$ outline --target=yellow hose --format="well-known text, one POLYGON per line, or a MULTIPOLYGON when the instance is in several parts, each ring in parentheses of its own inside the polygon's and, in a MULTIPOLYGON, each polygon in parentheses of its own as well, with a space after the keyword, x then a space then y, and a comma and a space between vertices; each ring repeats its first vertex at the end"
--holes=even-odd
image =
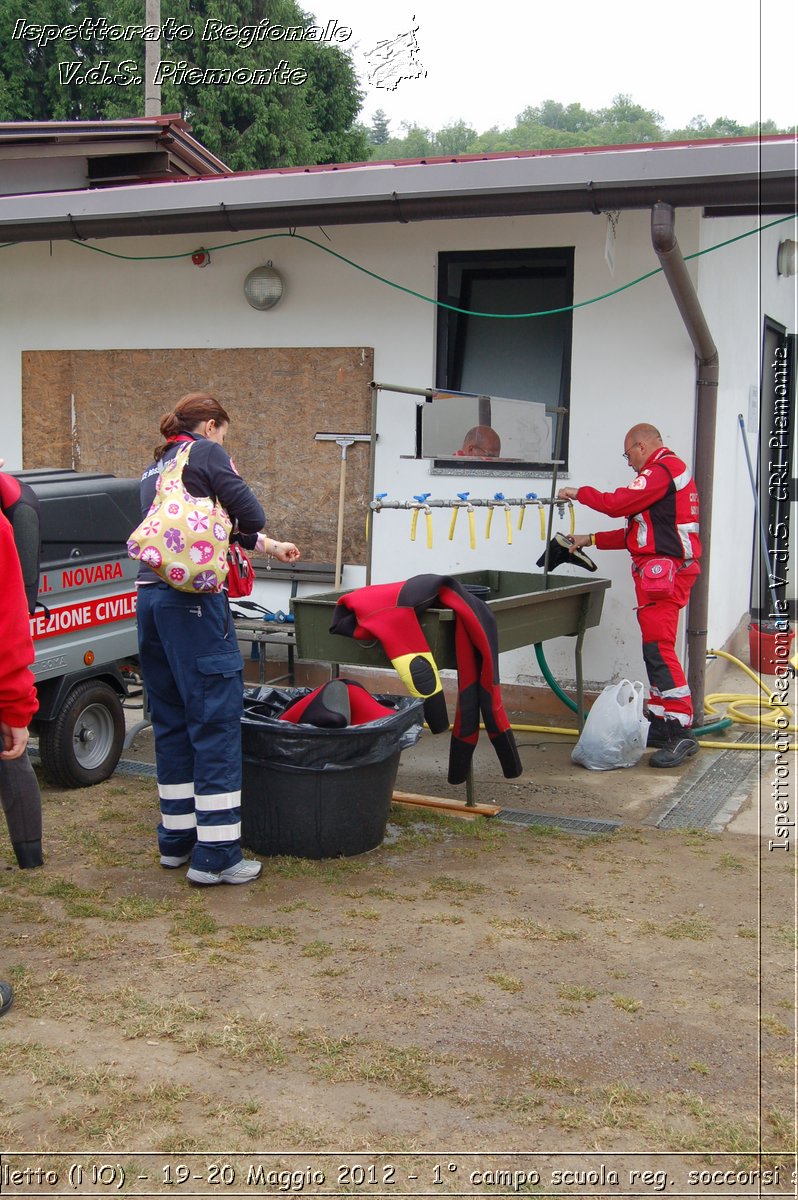
MULTIPOLYGON (((715 741, 698 739, 698 743, 701 748, 727 750, 774 750, 774 745, 770 743, 759 744, 715 741)), ((510 728, 515 732, 524 732, 570 736, 578 738, 580 730, 573 728, 567 728, 518 724, 511 724, 510 728)), ((798 745, 791 744, 787 746, 779 746, 780 750, 798 750, 798 745)))
POLYGON ((569 515, 569 533, 572 538, 575 531, 575 509, 573 504, 570 500, 568 503, 570 512, 569 515))
MULTIPOLYGON (((723 716, 715 706, 720 703, 728 705, 725 715, 736 723, 757 725, 761 728, 777 729, 782 733, 796 733, 798 728, 795 723, 776 725, 777 720, 786 718, 791 721, 793 714, 789 706, 777 700, 774 692, 765 685, 760 677, 738 658, 722 650, 708 650, 707 653, 725 658, 743 670, 758 686, 767 698, 766 703, 758 696, 730 693, 715 693, 705 697, 704 704, 705 712, 713 717, 723 716), (757 706, 758 716, 751 716, 740 711, 741 706, 757 706)), ((729 742, 700 739, 698 743, 702 748, 723 750, 788 751, 798 751, 798 743, 776 746, 772 741, 767 743, 749 743, 729 742)), ((512 731, 579 737, 579 729, 517 724, 511 724, 512 731)))
POLYGON ((452 516, 449 529, 448 540, 453 540, 459 509, 455 506, 452 512, 452 516))
POLYGON ((512 524, 510 511, 509 507, 505 507, 505 514, 507 534, 507 544, 511 546, 513 541, 512 530, 512 524))
POLYGON ((493 513, 493 509, 489 507, 488 509, 487 516, 485 531, 485 536, 487 540, 490 536, 493 513))
POLYGON ((476 536, 474 512, 473 508, 468 508, 469 536, 471 550, 476 550, 476 536))
MULTIPOLYGON (((733 663, 745 672, 757 685, 766 698, 764 702, 761 697, 729 693, 718 693, 705 697, 704 705, 706 712, 713 716, 719 715, 715 704, 723 703, 727 705, 725 715, 742 724, 752 724, 791 733, 798 733, 798 726, 794 723, 792 710, 788 705, 777 700, 776 693, 765 685, 761 678, 742 661, 725 651, 711 649, 706 652, 724 658, 733 663), (741 711, 741 707, 753 707, 757 708, 757 716, 752 716, 741 711), (786 717, 791 723, 783 724, 786 717)), ((772 745, 757 748, 773 749, 772 745)), ((792 745, 788 749, 796 749, 792 745)))
POLYGON ((543 505, 539 503, 538 507, 539 511, 540 531, 541 540, 546 541, 546 520, 545 509, 543 505))

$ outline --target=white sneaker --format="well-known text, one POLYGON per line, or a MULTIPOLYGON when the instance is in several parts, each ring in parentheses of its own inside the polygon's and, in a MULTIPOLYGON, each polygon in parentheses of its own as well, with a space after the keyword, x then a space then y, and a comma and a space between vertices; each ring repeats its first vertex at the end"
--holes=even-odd
POLYGON ((223 883, 232 884, 245 884, 258 878, 262 870, 262 862, 243 859, 234 865, 219 872, 205 871, 192 867, 188 870, 186 878, 195 885, 204 886, 211 886, 223 883))
POLYGON ((175 856, 161 854, 160 858, 160 865, 167 869, 176 869, 188 862, 191 856, 190 853, 185 855, 175 856))

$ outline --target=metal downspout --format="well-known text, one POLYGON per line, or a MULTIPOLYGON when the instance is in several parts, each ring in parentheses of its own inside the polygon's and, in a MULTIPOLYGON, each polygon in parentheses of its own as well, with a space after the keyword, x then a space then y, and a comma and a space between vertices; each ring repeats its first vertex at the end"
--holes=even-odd
POLYGON ((674 208, 669 204, 658 202, 652 208, 651 227, 652 243, 693 345, 696 357, 695 459, 694 476, 701 503, 702 572, 693 587, 688 608, 688 683, 691 690, 696 724, 703 722, 710 571, 710 555, 719 356, 675 236, 674 208))

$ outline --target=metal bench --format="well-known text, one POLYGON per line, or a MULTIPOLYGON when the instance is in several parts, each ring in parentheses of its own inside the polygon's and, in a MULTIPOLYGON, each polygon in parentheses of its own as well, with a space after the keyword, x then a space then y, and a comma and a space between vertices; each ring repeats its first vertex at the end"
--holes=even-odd
MULTIPOLYGON (((236 600, 230 602, 233 609, 237 640, 250 645, 253 658, 257 658, 259 666, 258 679, 260 684, 266 683, 266 657, 263 650, 266 645, 284 645, 287 649, 287 672, 274 678, 268 682, 287 681, 290 686, 295 683, 295 653, 296 637, 294 624, 275 620, 266 620, 262 617, 249 618, 235 614, 236 600)), ((253 560, 256 578, 269 583, 284 582, 290 584, 290 600, 296 597, 300 583, 315 583, 331 586, 335 583, 335 568, 332 562, 298 562, 290 565, 272 561, 268 567, 261 562, 253 560)))

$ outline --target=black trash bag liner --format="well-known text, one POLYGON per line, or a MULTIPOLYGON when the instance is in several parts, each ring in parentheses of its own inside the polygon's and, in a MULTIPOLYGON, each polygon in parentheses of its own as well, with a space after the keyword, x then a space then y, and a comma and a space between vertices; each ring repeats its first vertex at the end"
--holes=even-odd
POLYGON ((309 688, 277 688, 265 686, 245 689, 242 723, 242 750, 244 757, 319 772, 332 772, 382 762, 415 744, 421 735, 423 720, 423 700, 415 697, 376 694, 374 698, 380 703, 395 710, 393 714, 368 723, 340 728, 325 728, 279 720, 280 716, 288 707, 315 689, 309 688))

